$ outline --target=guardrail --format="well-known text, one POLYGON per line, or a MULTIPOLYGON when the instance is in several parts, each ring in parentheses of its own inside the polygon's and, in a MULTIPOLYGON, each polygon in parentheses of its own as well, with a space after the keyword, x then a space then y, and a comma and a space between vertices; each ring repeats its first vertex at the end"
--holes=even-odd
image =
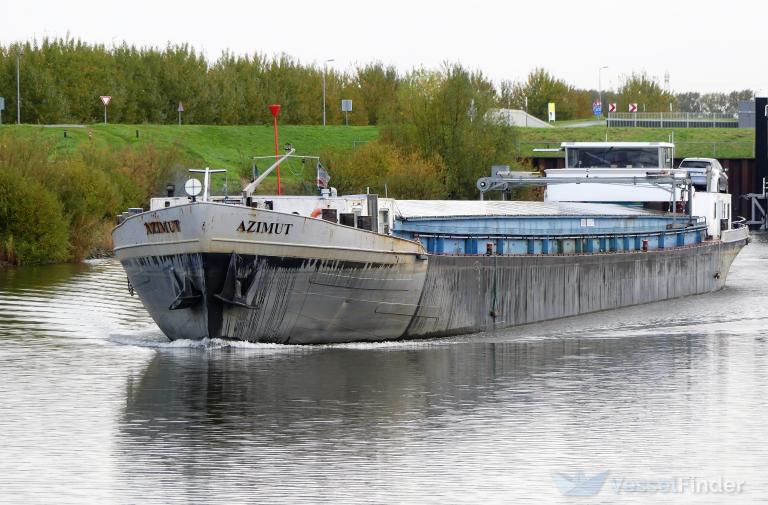
POLYGON ((662 128, 666 127, 689 128, 705 127, 734 128, 738 127, 738 114, 710 113, 654 112, 648 113, 607 113, 607 127, 653 127, 662 128))

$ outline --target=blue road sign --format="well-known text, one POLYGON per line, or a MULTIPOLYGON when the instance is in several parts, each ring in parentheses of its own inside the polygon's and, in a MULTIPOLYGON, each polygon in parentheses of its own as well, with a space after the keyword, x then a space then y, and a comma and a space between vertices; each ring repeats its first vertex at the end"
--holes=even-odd
POLYGON ((602 107, 600 102, 594 102, 593 105, 593 114, 596 116, 600 116, 602 112, 602 107))

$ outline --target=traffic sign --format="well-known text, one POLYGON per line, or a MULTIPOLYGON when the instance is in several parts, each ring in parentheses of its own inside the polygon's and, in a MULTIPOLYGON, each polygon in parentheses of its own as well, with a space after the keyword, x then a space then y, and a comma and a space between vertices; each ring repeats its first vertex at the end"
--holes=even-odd
POLYGON ((608 112, 611 113, 615 113, 617 109, 617 104, 615 103, 609 103, 609 108, 608 112))
POLYGON ((5 101, 4 97, 0 97, 0 111, 5 110, 5 101))
POLYGON ((352 100, 348 99, 344 99, 342 100, 341 101, 341 110, 344 112, 345 116, 345 124, 348 125, 348 113, 352 111, 352 100))
POLYGON ((549 101, 548 106, 548 119, 551 123, 552 122, 556 121, 556 108, 555 103, 549 101))
POLYGON ((100 96, 101 101, 103 102, 104 106, 106 106, 110 103, 111 97, 112 96, 100 96))
POLYGON ((177 111, 180 112, 184 112, 184 108, 182 102, 180 101, 178 105, 178 107, 177 111))
POLYGON ((602 113, 602 107, 601 102, 597 101, 596 100, 593 104, 593 114, 596 116, 600 116, 602 113))
POLYGON ((632 113, 636 113, 638 110, 638 104, 636 103, 630 103, 629 106, 629 112, 632 113))

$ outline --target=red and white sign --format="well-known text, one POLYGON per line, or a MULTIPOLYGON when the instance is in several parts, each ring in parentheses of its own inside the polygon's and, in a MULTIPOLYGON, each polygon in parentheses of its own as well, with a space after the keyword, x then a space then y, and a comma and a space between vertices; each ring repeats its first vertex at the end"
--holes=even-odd
POLYGON ((101 101, 103 102, 104 106, 107 106, 109 103, 111 99, 111 96, 100 96, 101 101))
POLYGON ((617 103, 609 103, 609 108, 608 112, 615 113, 617 108, 617 103))
POLYGON ((630 103, 629 106, 629 112, 632 113, 636 113, 638 110, 638 104, 636 103, 630 103))

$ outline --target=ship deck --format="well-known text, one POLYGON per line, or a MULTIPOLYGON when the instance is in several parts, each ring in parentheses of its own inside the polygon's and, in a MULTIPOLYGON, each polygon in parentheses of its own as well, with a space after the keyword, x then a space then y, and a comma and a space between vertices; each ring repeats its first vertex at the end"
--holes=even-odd
POLYGON ((574 254, 655 250, 701 244, 706 238, 706 224, 700 219, 624 205, 565 202, 479 201, 431 201, 397 200, 394 206, 395 216, 394 234, 407 239, 420 241, 430 253, 460 255, 489 254, 574 254))

